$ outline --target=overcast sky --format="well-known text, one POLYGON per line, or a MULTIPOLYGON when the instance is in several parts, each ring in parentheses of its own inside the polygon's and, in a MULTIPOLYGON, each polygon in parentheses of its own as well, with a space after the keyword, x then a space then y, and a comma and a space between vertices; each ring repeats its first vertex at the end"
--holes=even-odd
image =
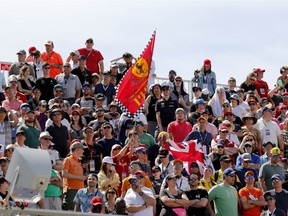
POLYGON ((83 47, 86 39, 90 37, 94 39, 94 48, 102 52, 104 57, 105 69, 109 69, 111 59, 122 56, 125 51, 131 52, 135 57, 139 57, 156 28, 157 34, 154 50, 154 59, 156 63, 156 75, 162 77, 167 77, 169 70, 173 69, 185 79, 191 79, 195 69, 200 69, 205 58, 210 58, 212 62, 212 68, 216 73, 218 83, 227 83, 228 78, 232 76, 236 77, 238 86, 253 68, 258 67, 266 69, 264 78, 272 88, 276 79, 279 75, 279 68, 283 65, 288 65, 287 58, 288 41, 287 37, 288 3, 284 1, 166 1, 140 1, 136 0, 126 1, 114 1, 110 0, 100 1, 93 0, 69 1, 54 0, 44 1, 0 1, 1 12, 0 17, 0 61, 13 61, 17 59, 16 53, 21 49, 27 50, 31 46, 36 46, 40 51, 44 51, 44 43, 48 40, 54 41, 55 51, 60 53, 64 61, 69 52, 75 49, 83 47))

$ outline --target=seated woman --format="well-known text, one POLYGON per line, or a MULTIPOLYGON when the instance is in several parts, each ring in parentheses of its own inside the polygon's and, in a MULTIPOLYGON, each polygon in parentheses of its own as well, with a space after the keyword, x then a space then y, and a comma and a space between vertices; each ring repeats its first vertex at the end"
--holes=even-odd
POLYGON ((186 216, 186 210, 185 208, 189 206, 189 201, 185 193, 179 190, 177 190, 176 183, 176 176, 173 174, 169 174, 166 176, 165 185, 166 183, 166 188, 161 191, 160 194, 160 198, 162 205, 162 209, 160 213, 160 216, 177 216, 179 215, 186 216))
POLYGON ((116 200, 118 196, 117 192, 115 188, 110 187, 110 188, 107 189, 105 193, 105 201, 106 199, 105 208, 105 214, 109 214, 115 211, 115 208, 116 200))
POLYGON ((75 110, 72 112, 71 125, 70 123, 71 129, 70 134, 71 140, 76 139, 82 140, 84 138, 83 133, 84 124, 83 124, 80 112, 81 111, 75 110))
POLYGON ((31 91, 34 86, 35 86, 35 82, 34 81, 30 79, 30 71, 28 66, 27 65, 23 65, 25 66, 21 67, 19 74, 18 84, 18 88, 20 92, 21 92, 26 95, 27 101, 30 100, 31 96, 31 91))
POLYGON ((98 174, 98 182, 100 191, 104 194, 106 190, 110 187, 115 188, 117 191, 120 184, 119 176, 116 172, 113 161, 111 157, 106 156, 106 157, 103 158, 102 163, 100 170, 100 171, 98 174))

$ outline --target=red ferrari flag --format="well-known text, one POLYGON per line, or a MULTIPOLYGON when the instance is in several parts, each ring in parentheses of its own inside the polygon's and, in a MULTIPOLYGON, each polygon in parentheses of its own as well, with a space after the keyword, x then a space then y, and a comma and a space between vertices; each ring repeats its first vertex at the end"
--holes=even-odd
POLYGON ((118 86, 116 95, 116 99, 120 106, 122 111, 130 113, 132 115, 139 111, 143 108, 147 88, 148 80, 153 53, 156 34, 155 31, 147 47, 145 49, 142 54, 137 60, 133 66, 131 66, 122 79, 118 86))

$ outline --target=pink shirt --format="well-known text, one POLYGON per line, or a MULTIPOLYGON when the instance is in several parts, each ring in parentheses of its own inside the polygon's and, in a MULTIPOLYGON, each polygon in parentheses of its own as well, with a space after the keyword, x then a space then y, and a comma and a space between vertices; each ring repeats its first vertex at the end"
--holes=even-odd
POLYGON ((10 101, 6 99, 6 100, 3 101, 2 104, 3 107, 10 107, 11 110, 20 111, 20 106, 23 102, 20 100, 15 99, 15 100, 10 101))
POLYGON ((182 142, 186 137, 192 130, 192 127, 190 123, 186 121, 184 121, 182 122, 177 120, 170 123, 169 124, 167 130, 167 132, 172 134, 174 142, 182 142))

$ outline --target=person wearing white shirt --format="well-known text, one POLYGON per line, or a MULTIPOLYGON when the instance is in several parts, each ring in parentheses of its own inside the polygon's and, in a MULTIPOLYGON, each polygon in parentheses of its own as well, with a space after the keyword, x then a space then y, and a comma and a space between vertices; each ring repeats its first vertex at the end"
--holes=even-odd
POLYGON ((259 130, 261 137, 262 143, 266 143, 268 142, 275 143, 277 147, 279 147, 283 152, 284 148, 284 144, 283 137, 281 133, 281 130, 277 123, 271 120, 272 116, 272 111, 270 106, 268 105, 266 105, 263 109, 262 113, 263 112, 262 116, 253 127, 254 127, 259 130))

